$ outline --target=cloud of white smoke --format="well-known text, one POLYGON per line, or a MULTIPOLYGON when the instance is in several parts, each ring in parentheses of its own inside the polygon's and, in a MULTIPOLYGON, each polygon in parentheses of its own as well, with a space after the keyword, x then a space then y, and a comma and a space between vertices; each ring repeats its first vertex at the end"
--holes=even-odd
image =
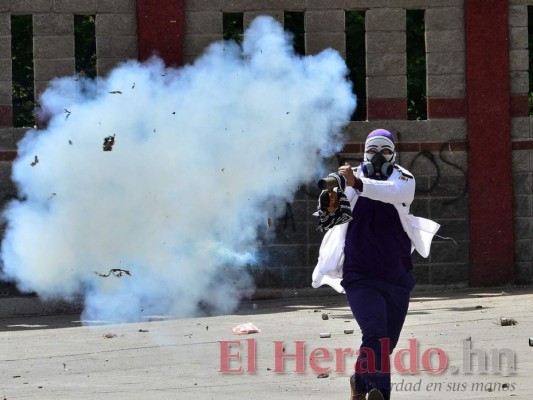
POLYGON ((326 50, 315 56, 295 56, 289 35, 270 17, 259 17, 246 32, 242 48, 231 41, 215 43, 194 64, 178 69, 168 69, 157 58, 143 64, 132 61, 115 68, 107 78, 92 82, 63 78, 54 80, 41 99, 42 110, 50 117, 46 130, 31 130, 19 144, 19 155, 12 168, 21 200, 12 201, 6 210, 7 228, 1 251, 4 279, 14 280, 22 291, 34 291, 45 298, 85 296, 85 318, 132 322, 148 314, 195 315, 202 303, 222 313, 234 310, 243 292, 254 285, 242 267, 257 263, 258 227, 265 224, 274 203, 291 201, 297 186, 319 173, 323 157, 338 151, 342 143, 340 131, 355 107, 344 61, 334 50, 326 50), (100 278, 95 272, 107 273, 112 267, 130 271, 130 276, 100 278), (103 151, 103 139, 114 135, 112 151, 103 151))

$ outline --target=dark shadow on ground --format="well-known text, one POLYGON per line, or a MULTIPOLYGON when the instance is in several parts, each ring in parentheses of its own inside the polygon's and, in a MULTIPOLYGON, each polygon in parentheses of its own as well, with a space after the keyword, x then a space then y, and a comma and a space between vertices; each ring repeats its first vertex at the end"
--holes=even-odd
MULTIPOLYGON (((329 288, 318 288, 320 289, 264 290, 259 290, 254 298, 242 301, 238 309, 231 314, 238 315, 273 314, 282 312, 306 310, 320 318, 324 312, 331 318, 349 320, 353 319, 344 294, 340 294, 329 288)), ((488 309, 483 303, 483 299, 509 295, 518 296, 533 293, 533 286, 508 286, 495 288, 435 289, 427 290, 417 289, 413 292, 411 302, 418 303, 416 310, 410 310, 408 315, 417 315, 430 314, 436 311, 443 312, 473 312, 488 309), (462 307, 432 307, 432 302, 439 300, 451 300, 453 299, 472 300, 469 304, 462 307)), ((28 316, 18 316, 0 319, 0 332, 42 329, 52 329, 78 327, 83 325, 79 313, 59 313, 54 315, 28 316)), ((205 315, 195 317, 216 316, 206 308, 205 315)), ((95 325, 87 321, 85 325, 95 325)))

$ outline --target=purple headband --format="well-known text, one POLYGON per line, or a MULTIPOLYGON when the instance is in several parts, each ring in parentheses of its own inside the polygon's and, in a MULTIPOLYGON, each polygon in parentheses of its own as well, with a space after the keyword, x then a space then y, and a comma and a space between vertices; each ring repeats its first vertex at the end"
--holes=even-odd
POLYGON ((381 137, 385 137, 391 141, 394 145, 394 139, 392 134, 388 131, 384 129, 377 129, 373 131, 368 135, 367 140, 372 137, 381 136, 381 137))

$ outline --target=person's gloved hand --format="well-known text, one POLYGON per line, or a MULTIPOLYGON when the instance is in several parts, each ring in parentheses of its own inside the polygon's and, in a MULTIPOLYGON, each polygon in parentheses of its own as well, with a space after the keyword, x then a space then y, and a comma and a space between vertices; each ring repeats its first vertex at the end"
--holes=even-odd
POLYGON ((346 179, 346 184, 362 192, 363 190, 363 183, 360 179, 355 176, 354 171, 350 164, 346 162, 343 166, 339 167, 338 172, 341 175, 346 179))
POLYGON ((323 191, 320 196, 320 209, 324 212, 332 213, 333 212, 339 207, 339 197, 337 193, 338 192, 333 191, 329 192, 330 191, 323 191))

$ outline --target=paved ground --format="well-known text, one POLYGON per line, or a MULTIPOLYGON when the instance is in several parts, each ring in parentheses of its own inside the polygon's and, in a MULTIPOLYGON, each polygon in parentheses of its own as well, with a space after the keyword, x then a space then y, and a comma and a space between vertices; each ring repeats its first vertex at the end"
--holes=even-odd
MULTIPOLYGON (((262 301, 246 303, 233 315, 175 320, 159 320, 119 325, 81 326, 78 315, 35 317, 12 317, 0 319, 0 399, 236 399, 264 400, 291 399, 349 399, 348 377, 355 358, 352 350, 359 348, 360 334, 342 295, 262 301), (232 333, 232 326, 251 321, 262 331, 256 334, 239 336, 232 333), (306 354, 299 359, 282 359, 282 355, 294 354, 299 344, 306 354), (327 378, 318 378, 318 367, 329 368, 327 378), (221 369, 242 369, 242 373, 221 373, 221 369), (277 359, 283 368, 284 372, 275 372, 277 359), (319 358, 325 352, 330 352, 331 359, 319 358), (320 333, 331 333, 331 338, 321 338, 320 333), (344 334, 352 328, 354 334, 344 334)), ((528 339, 533 336, 533 288, 505 288, 480 290, 459 290, 444 292, 419 292, 415 294, 400 342, 393 358, 394 399, 530 399, 533 394, 533 350, 528 339), (502 317, 517 320, 517 325, 502 326, 498 323, 502 317), (437 371, 447 359, 447 366, 442 372, 432 375, 428 369, 437 371), (478 362, 484 356, 487 360, 484 374, 478 362), (492 360, 493 351, 498 357, 492 360), (411 372, 401 373, 403 368, 411 372)))

